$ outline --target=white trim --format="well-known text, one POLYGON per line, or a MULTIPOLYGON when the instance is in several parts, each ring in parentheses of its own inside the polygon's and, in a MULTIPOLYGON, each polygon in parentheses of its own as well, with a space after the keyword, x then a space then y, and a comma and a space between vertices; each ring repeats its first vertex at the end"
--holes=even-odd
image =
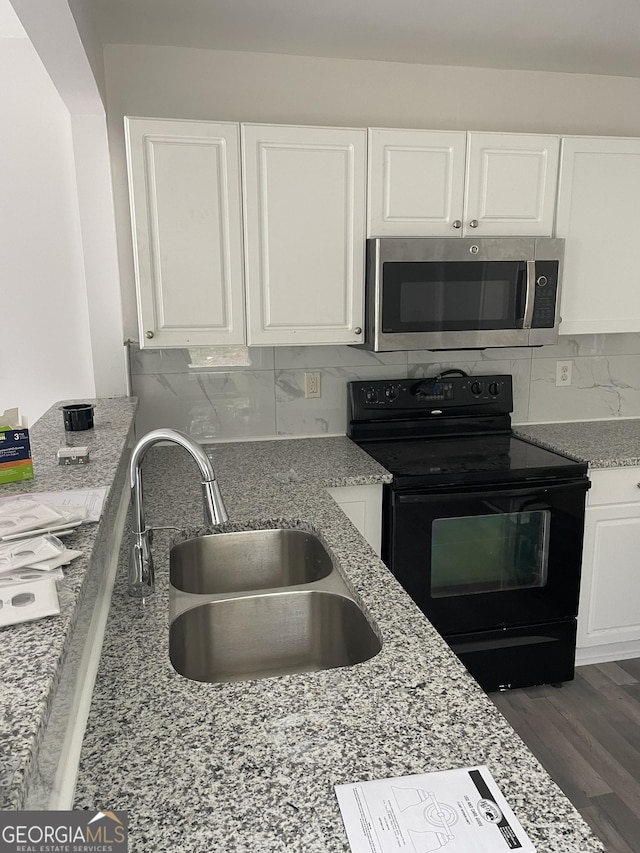
POLYGON ((640 640, 634 640, 620 643, 612 643, 586 648, 577 648, 576 653, 575 661, 576 666, 580 666, 628 659, 640 657, 640 640))

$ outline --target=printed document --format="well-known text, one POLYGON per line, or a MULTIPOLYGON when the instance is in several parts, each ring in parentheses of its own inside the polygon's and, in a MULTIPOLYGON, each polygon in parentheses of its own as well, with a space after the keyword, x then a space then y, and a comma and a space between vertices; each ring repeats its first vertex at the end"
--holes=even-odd
POLYGON ((445 853, 534 853, 535 849, 502 794, 486 766, 478 766, 336 786, 336 792, 352 853, 424 853, 441 850, 445 853))

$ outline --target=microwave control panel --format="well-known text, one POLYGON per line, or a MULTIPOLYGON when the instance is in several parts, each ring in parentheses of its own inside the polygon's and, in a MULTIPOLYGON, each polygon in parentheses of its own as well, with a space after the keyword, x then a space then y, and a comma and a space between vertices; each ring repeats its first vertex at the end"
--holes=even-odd
POLYGON ((540 260, 535 262, 535 293, 531 328, 551 328, 555 326, 557 302, 558 279, 559 261, 544 261, 540 260))

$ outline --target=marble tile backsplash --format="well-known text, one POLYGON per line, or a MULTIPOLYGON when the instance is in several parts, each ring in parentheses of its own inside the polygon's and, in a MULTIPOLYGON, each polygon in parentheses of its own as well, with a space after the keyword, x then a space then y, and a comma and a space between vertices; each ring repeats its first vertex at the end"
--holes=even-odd
POLYGON ((490 349, 479 351, 373 353, 353 347, 339 346, 240 348, 236 352, 205 350, 141 350, 131 345, 132 392, 140 399, 137 434, 162 426, 184 430, 203 442, 259 437, 344 434, 346 426, 346 383, 351 380, 417 378, 432 376, 449 367, 459 367, 470 374, 505 373, 514 376, 514 423, 607 419, 617 417, 640 417, 640 334, 562 337, 558 345, 536 348, 490 349), (304 398, 304 372, 311 370, 321 372, 321 398, 304 398), (573 360, 571 387, 556 387, 556 360, 573 360))

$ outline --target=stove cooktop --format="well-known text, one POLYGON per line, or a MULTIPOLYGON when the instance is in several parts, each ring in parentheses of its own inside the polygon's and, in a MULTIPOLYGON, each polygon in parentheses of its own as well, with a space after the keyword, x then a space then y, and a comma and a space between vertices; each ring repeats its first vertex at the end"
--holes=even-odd
POLYGON ((410 379, 362 381, 348 383, 348 436, 392 474, 394 488, 409 488, 476 483, 486 485, 491 483, 575 479, 586 475, 588 465, 513 436, 510 415, 513 409, 512 376, 501 374, 469 376, 454 367, 430 379, 410 379))
POLYGON ((434 485, 504 482, 553 479, 572 479, 586 474, 587 465, 518 438, 511 434, 501 435, 463 436, 452 438, 389 439, 356 442, 394 476, 393 485, 398 488, 419 487, 434 485))

